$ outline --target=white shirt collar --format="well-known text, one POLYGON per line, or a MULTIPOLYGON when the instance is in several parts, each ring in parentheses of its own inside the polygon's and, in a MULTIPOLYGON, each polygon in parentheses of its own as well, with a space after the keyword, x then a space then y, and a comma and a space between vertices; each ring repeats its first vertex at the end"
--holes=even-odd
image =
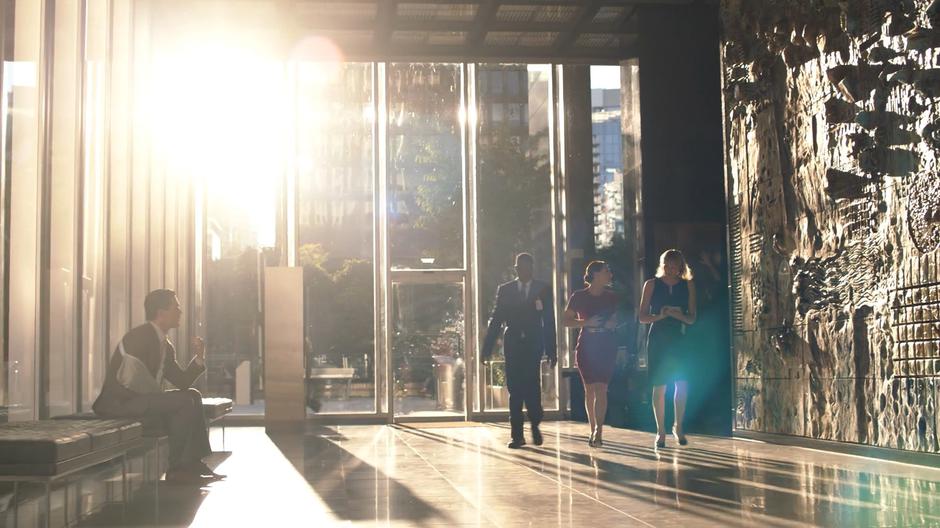
POLYGON ((157 333, 158 339, 161 343, 165 342, 169 339, 168 338, 167 334, 157 325, 151 321, 150 323, 157 333))

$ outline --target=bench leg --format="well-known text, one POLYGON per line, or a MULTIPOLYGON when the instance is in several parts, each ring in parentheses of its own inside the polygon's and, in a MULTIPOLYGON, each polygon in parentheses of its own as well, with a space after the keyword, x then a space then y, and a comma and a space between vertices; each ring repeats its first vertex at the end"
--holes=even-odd
POLYGON ((51 524, 51 482, 46 480, 45 485, 45 515, 44 524, 46 528, 48 528, 51 524))
POLYGON ((122 519, 126 518, 126 514, 128 497, 127 472, 127 454, 128 453, 124 452, 121 457, 122 471, 122 519))
POLYGON ((154 520, 155 524, 159 524, 159 510, 160 506, 159 497, 159 486, 162 473, 160 463, 160 444, 158 436, 154 441, 155 461, 156 459, 155 467, 154 490, 154 520))

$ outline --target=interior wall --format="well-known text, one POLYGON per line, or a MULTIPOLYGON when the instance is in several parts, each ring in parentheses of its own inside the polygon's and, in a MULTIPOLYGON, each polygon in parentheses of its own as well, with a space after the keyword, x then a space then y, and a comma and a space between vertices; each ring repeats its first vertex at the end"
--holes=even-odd
POLYGON ((831 2, 723 0, 721 6, 727 191, 730 209, 734 279, 734 348, 736 356, 736 428, 938 453, 936 402, 940 369, 940 281, 937 252, 940 247, 940 178, 937 174, 939 112, 933 104, 940 93, 940 77, 935 48, 940 45, 940 7, 937 2, 831 2))
MULTIPOLYGON (((646 278, 654 276, 660 254, 670 248, 680 248, 693 270, 698 297, 698 321, 688 329, 696 345, 690 356, 689 400, 686 421, 688 429, 726 435, 731 429, 731 364, 729 350, 726 266, 721 256, 725 254, 726 230, 723 180, 718 10, 716 5, 670 6, 639 6, 639 70, 642 173, 641 190, 643 261, 638 263, 646 278)), ((647 327, 640 326, 641 339, 647 327)))

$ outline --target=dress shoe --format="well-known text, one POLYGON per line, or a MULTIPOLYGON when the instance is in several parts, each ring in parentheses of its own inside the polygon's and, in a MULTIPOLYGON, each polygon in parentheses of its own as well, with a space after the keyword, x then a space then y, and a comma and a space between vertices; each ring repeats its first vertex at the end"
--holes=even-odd
POLYGON ((221 480, 227 477, 226 475, 220 474, 215 472, 208 466, 204 463, 200 462, 192 465, 189 469, 193 472, 206 477, 217 480, 221 480))
POLYGON ((513 449, 519 449, 525 445, 526 445, 526 443, 524 439, 512 439, 507 445, 508 448, 513 449))
POLYGON ((538 426, 532 426, 532 434, 533 444, 537 446, 541 446, 544 440, 541 432, 538 426))
POLYGON ((212 481, 212 477, 205 477, 198 473, 188 469, 174 469, 176 470, 171 470, 166 473, 165 482, 176 484, 186 484, 202 486, 212 481))

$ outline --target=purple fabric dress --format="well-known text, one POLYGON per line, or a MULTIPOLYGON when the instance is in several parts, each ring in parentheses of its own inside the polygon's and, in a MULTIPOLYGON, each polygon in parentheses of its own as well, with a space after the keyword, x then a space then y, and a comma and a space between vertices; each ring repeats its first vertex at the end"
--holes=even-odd
MULTIPOLYGON (((596 328, 589 328, 585 327, 580 329, 576 349, 576 364, 584 384, 599 383, 609 383, 612 377, 617 357, 617 344, 615 331, 600 327, 596 328)), ((577 313, 579 319, 588 319, 599 314, 606 319, 612 316, 616 311, 619 301, 617 295, 607 289, 600 295, 591 295, 586 288, 575 292, 570 297, 567 308, 577 313)))

